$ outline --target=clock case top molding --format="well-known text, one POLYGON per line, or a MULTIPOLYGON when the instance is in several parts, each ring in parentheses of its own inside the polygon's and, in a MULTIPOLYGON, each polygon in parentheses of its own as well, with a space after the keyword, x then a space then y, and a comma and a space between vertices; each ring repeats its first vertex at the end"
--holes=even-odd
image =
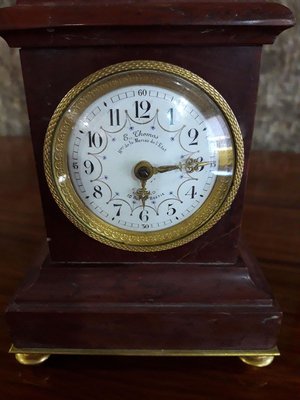
POLYGON ((37 262, 34 275, 28 278, 7 309, 7 316, 15 346, 22 348, 103 348, 112 349, 131 348, 158 349, 269 349, 276 345, 281 318, 281 314, 255 262, 239 239, 243 205, 256 103, 262 44, 273 42, 277 34, 295 24, 290 10, 284 6, 263 1, 120 1, 36 1, 22 0, 13 7, 0 9, 0 35, 13 47, 21 47, 20 51, 33 146, 46 225, 49 248, 37 262), (205 79, 219 91, 233 109, 242 130, 245 152, 245 170, 241 186, 232 206, 219 223, 199 238, 183 246, 167 251, 148 253, 136 253, 110 248, 86 236, 68 221, 53 200, 45 179, 42 156, 44 139, 47 126, 56 106, 67 91, 88 75, 111 64, 138 59, 163 61, 184 67, 205 79))

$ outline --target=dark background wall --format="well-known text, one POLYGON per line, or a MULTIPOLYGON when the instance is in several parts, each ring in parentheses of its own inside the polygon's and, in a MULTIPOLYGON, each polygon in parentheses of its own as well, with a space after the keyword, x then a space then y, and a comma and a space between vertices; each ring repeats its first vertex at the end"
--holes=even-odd
MULTIPOLYGON (((260 85, 254 136, 254 148, 261 149, 300 152, 300 29, 298 24, 296 27, 284 33, 279 37, 274 45, 264 47, 261 71, 262 71, 260 85)), ((27 135, 29 130, 23 88, 18 51, 9 49, 4 41, 0 38, 0 135, 27 135)), ((300 0, 282 0, 277 1, 288 6, 293 10, 296 16, 300 18, 300 0)), ((14 2, 10 0, 0 0, 0 6, 5 6, 14 2)))

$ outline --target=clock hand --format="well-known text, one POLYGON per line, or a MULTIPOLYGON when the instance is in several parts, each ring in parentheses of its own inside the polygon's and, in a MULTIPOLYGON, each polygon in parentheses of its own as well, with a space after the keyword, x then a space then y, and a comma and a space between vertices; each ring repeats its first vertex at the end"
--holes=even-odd
POLYGON ((154 174, 158 173, 162 173, 178 169, 182 171, 184 169, 187 173, 196 172, 202 169, 200 168, 205 166, 209 164, 209 162, 203 161, 199 161, 195 159, 190 159, 183 163, 179 163, 178 165, 168 165, 157 167, 152 167, 153 173, 154 174))
POLYGON ((137 198, 142 201, 143 210, 145 207, 146 200, 149 198, 150 193, 146 188, 146 182, 145 180, 141 180, 141 188, 137 190, 135 194, 136 194, 137 198))
POLYGON ((152 164, 147 161, 143 160, 136 164, 134 168, 134 173, 137 178, 142 181, 144 180, 146 181, 151 178, 154 174, 167 172, 178 169, 189 173, 198 171, 203 169, 201 168, 211 163, 208 161, 199 161, 196 159, 189 158, 185 162, 174 165, 165 165, 157 167, 152 166, 152 164))
POLYGON ((142 201, 143 208, 144 210, 146 200, 149 198, 150 192, 147 190, 146 185, 147 180, 152 177, 153 173, 151 164, 146 161, 142 161, 138 163, 137 163, 135 167, 134 168, 134 173, 136 177, 140 180, 141 184, 141 188, 137 190, 135 194, 136 194, 137 198, 142 201))
POLYGON ((153 174, 162 173, 178 169, 180 169, 179 166, 180 165, 163 165, 165 166, 153 167, 153 174))
POLYGON ((179 169, 182 170, 184 169, 187 173, 190 173, 200 171, 204 168, 203 167, 210 164, 210 162, 206 161, 199 161, 196 159, 189 158, 185 163, 180 163, 181 168, 179 169))

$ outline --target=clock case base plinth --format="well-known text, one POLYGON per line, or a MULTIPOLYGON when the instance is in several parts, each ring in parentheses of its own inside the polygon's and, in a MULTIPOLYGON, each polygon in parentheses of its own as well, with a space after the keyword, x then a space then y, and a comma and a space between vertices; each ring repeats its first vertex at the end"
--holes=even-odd
POLYGON ((47 257, 42 264, 40 259, 32 274, 18 292, 6 311, 6 315, 15 348, 29 351, 58 354, 93 352, 101 354, 114 354, 142 352, 142 354, 165 355, 169 353, 187 355, 203 351, 215 351, 216 355, 223 355, 227 352, 248 356, 252 351, 259 352, 262 356, 276 347, 282 315, 255 261, 244 246, 240 245, 240 257, 235 265, 213 264, 120 264, 98 264, 96 269, 94 264, 52 264, 47 257))

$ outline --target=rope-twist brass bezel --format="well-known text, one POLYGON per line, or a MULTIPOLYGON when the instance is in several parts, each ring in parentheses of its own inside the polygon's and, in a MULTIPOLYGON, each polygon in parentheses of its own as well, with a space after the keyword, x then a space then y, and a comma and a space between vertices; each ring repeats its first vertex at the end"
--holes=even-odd
MULTIPOLYGON (((86 78, 69 91, 59 104, 50 121, 44 143, 44 163, 45 175, 51 192, 59 207, 71 222, 89 236, 103 243, 120 249, 134 251, 154 251, 165 250, 180 246, 200 236, 216 224, 230 207, 236 195, 243 175, 244 157, 243 139, 237 120, 228 104, 218 91, 207 82, 195 74, 180 67, 162 62, 152 61, 131 61, 113 65, 98 71, 86 78), (118 79, 118 73, 137 71, 142 74, 146 71, 153 71, 179 77, 196 86, 199 90, 204 92, 211 98, 221 111, 227 122, 230 129, 233 144, 234 174, 231 180, 224 184, 222 196, 207 208, 211 216, 203 223, 199 223, 199 218, 189 218, 171 228, 159 232, 135 233, 131 235, 124 230, 115 227, 103 221, 91 212, 87 212, 87 208, 79 202, 74 202, 69 192, 75 190, 69 186, 65 191, 58 184, 58 170, 62 170, 63 160, 66 156, 66 137, 57 136, 57 129, 62 117, 70 105, 82 92, 87 93, 91 86, 105 78, 118 79), (177 226, 182 224, 181 228, 177 226)), ((206 202, 211 201, 209 196, 206 202)))

